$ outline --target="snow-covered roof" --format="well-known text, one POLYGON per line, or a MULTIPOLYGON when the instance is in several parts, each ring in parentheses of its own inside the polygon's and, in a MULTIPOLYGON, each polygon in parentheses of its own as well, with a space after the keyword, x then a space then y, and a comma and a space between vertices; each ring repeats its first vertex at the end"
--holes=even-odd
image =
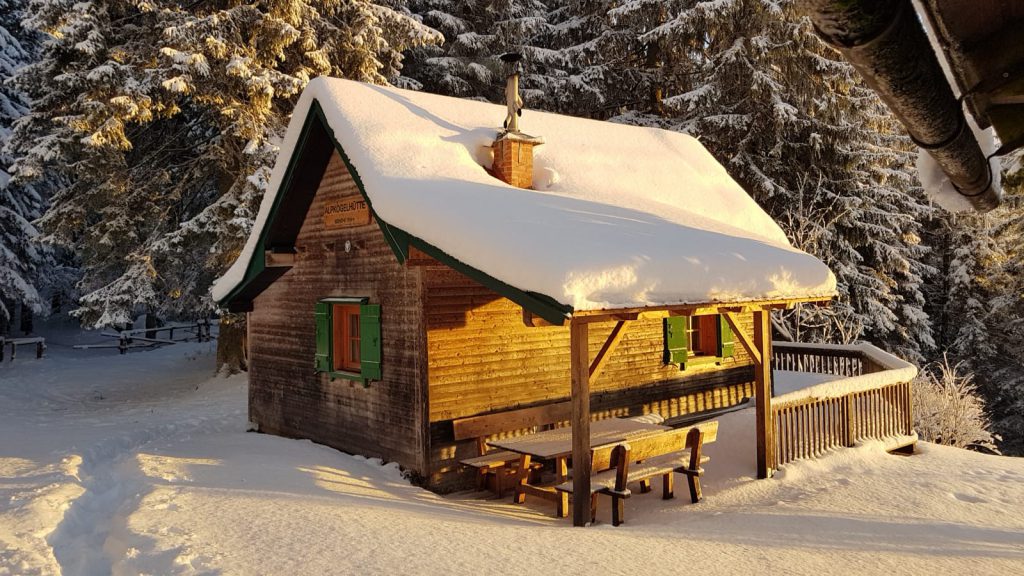
POLYGON ((830 297, 835 293, 835 276, 820 260, 792 247, 782 230, 746 193, 696 139, 685 134, 525 110, 521 123, 524 131, 543 137, 545 144, 534 149, 534 191, 512 187, 488 174, 492 145, 506 108, 485 103, 323 77, 310 81, 297 105, 250 238, 238 260, 213 286, 213 297, 221 303, 245 282, 246 271, 261 236, 314 100, 320 105, 326 121, 355 171, 378 219, 434 247, 471 268, 519 290, 541 294, 576 311, 743 301, 830 297))

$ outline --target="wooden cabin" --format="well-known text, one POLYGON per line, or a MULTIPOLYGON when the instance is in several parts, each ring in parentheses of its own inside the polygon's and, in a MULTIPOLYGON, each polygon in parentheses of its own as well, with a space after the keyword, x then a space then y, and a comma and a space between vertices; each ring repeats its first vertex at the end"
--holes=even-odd
POLYGON ((475 442, 453 440, 453 420, 571 401, 574 426, 594 418, 658 413, 668 418, 739 404, 769 386, 759 360, 770 343, 767 311, 799 302, 826 302, 835 292, 835 278, 823 263, 791 246, 782 232, 696 140, 686 135, 528 111, 521 120, 544 138, 498 130, 505 107, 322 77, 311 82, 298 102, 253 233, 235 265, 214 287, 214 297, 230 310, 248 312, 250 418, 262 432, 311 440, 348 452, 396 462, 432 490, 451 490, 471 480, 457 461, 474 455, 475 442))

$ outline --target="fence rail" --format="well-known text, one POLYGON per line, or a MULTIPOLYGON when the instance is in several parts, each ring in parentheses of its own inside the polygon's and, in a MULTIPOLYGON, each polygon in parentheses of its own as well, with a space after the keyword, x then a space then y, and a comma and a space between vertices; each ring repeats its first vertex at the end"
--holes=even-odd
POLYGON ((164 326, 123 330, 116 333, 102 332, 100 336, 117 339, 118 343, 87 344, 73 346, 77 349, 87 349, 118 348, 120 354, 126 354, 129 349, 143 347, 151 347, 168 344, 175 344, 193 339, 199 342, 206 342, 214 338, 211 334, 211 324, 209 319, 201 319, 195 322, 186 324, 174 324, 164 326), (165 339, 158 337, 160 332, 168 333, 165 339), (178 331, 179 338, 175 338, 175 331, 178 331))
POLYGON ((799 459, 815 457, 832 448, 853 446, 857 441, 913 435, 913 427, 911 383, 904 363, 900 366, 887 366, 862 348, 818 348, 806 346, 798 347, 779 343, 773 352, 773 367, 777 369, 839 375, 847 378, 831 382, 820 394, 788 400, 783 396, 773 403, 771 413, 775 436, 775 468, 799 459), (867 380, 864 375, 891 371, 892 379, 880 374, 867 380))

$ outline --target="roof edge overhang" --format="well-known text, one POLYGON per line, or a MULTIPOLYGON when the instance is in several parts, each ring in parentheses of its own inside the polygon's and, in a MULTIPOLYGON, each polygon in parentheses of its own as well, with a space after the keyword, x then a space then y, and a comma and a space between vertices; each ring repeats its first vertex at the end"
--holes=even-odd
MULTIPOLYGON (((410 246, 417 248, 435 259, 512 301, 551 324, 562 325, 573 315, 573 307, 562 304, 546 295, 519 289, 462 262, 429 243, 389 224, 378 215, 355 166, 334 133, 319 102, 314 98, 310 102, 297 143, 290 156, 289 163, 268 215, 259 232, 259 238, 247 264, 244 276, 218 303, 233 312, 251 311, 253 299, 273 282, 282 276, 290 267, 267 268, 265 264, 265 251, 281 247, 268 245, 269 233, 279 217, 286 198, 293 196, 297 178, 296 169, 302 159, 314 151, 309 147, 324 144, 325 136, 340 156, 373 215, 374 219, 399 262, 404 264, 408 258, 410 246)), ((314 186, 301 203, 303 219, 316 191, 314 186)), ((293 226, 296 237, 299 226, 293 226)))
POLYGON ((828 305, 835 295, 813 296, 770 299, 757 299, 730 301, 702 302, 607 309, 576 310, 571 317, 573 322, 597 322, 651 318, 659 318, 682 315, 693 316, 726 313, 742 313, 767 310, 793 309, 797 304, 807 304, 828 305))

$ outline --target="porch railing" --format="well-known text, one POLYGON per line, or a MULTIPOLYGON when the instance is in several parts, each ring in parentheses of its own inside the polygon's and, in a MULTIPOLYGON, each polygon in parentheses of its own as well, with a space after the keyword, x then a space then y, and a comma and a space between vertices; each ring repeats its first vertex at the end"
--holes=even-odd
POLYGON ((776 342, 773 346, 773 369, 837 375, 841 378, 773 398, 771 413, 775 436, 775 468, 798 459, 815 457, 832 448, 850 446, 861 440, 909 437, 913 434, 913 420, 911 382, 917 372, 917 368, 869 344, 842 346, 816 345, 776 342))

